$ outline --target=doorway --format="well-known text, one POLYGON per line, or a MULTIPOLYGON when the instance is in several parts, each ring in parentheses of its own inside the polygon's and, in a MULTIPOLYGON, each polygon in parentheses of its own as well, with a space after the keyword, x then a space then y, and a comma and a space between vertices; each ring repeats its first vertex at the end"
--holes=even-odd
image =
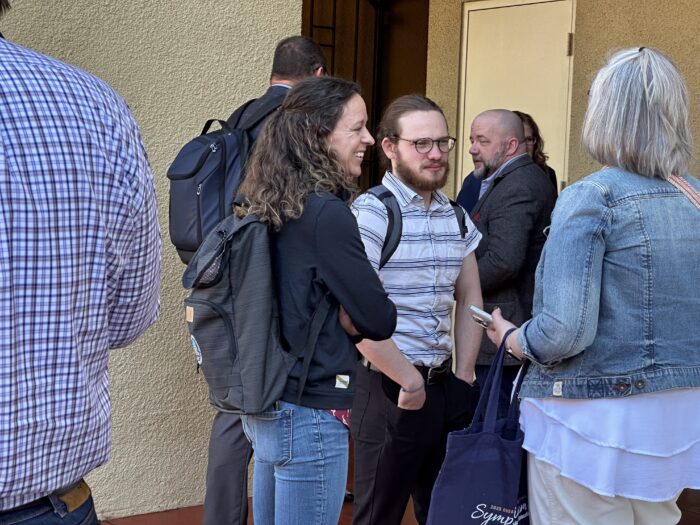
MULTIPOLYGON (((427 61, 429 0, 303 0, 302 17, 302 34, 311 38, 321 46, 325 54, 330 73, 356 82, 361 85, 368 112, 368 128, 374 135, 383 109, 394 99, 404 94, 415 93, 425 94, 427 61)), ((362 190, 380 183, 383 175, 379 152, 376 146, 365 158, 360 184, 362 190)))
MULTIPOLYGON (((516 109, 531 115, 537 123, 545 143, 545 151, 549 156, 548 163, 556 172, 560 190, 566 184, 570 112, 570 88, 573 60, 574 0, 530 1, 486 0, 463 4, 462 23, 459 123, 459 139, 457 155, 457 173, 468 173, 472 167, 469 151, 469 132, 472 120, 483 110, 495 108, 516 109)), ((461 181, 456 181, 456 191, 461 187, 461 181)))

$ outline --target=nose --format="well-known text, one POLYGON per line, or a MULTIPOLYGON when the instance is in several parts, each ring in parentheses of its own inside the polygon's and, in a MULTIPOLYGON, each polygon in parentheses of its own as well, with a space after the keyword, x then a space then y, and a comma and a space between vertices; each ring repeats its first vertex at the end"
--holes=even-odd
POLYGON ((469 154, 472 155, 476 155, 478 152, 477 143, 475 142, 473 143, 472 143, 469 149, 469 154))
POLYGON ((366 127, 363 130, 362 142, 370 146, 374 144, 375 140, 371 134, 366 127))
POLYGON ((436 141, 435 141, 432 148, 426 153, 427 157, 432 160, 437 160, 441 159, 444 154, 440 150, 438 146, 438 142, 436 141))

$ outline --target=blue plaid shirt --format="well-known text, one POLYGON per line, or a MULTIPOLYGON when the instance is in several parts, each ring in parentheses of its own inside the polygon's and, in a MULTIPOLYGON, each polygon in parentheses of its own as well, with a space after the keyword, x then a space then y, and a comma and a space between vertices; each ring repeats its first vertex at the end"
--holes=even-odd
POLYGON ((136 339, 157 317, 159 308, 160 240, 152 176, 139 132, 126 104, 105 83, 73 67, 0 39, 0 510, 22 505, 71 484, 108 459, 111 439, 110 406, 107 369, 109 348, 125 346, 136 339))

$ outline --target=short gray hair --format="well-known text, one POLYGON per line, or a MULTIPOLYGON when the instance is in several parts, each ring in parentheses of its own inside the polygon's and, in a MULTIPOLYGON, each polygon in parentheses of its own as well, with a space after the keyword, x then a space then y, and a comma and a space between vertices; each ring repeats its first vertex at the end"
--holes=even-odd
POLYGON ((601 164, 614 166, 649 177, 667 178, 673 174, 681 174, 687 171, 692 155, 693 146, 688 117, 688 91, 681 75, 670 59, 658 50, 643 47, 626 49, 613 54, 596 75, 589 93, 589 105, 584 119, 582 141, 590 155, 601 164))

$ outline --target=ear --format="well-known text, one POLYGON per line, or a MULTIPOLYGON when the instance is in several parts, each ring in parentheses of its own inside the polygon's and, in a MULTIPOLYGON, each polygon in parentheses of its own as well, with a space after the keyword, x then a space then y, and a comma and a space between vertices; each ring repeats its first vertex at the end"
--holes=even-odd
POLYGON ((384 153, 389 160, 394 160, 396 157, 396 153, 395 149, 398 145, 394 143, 387 137, 384 137, 381 142, 381 146, 384 153))
POLYGON ((506 156, 511 156, 515 154, 520 146, 521 143, 517 140, 517 138, 512 137, 508 139, 507 145, 506 152, 505 151, 506 156))

